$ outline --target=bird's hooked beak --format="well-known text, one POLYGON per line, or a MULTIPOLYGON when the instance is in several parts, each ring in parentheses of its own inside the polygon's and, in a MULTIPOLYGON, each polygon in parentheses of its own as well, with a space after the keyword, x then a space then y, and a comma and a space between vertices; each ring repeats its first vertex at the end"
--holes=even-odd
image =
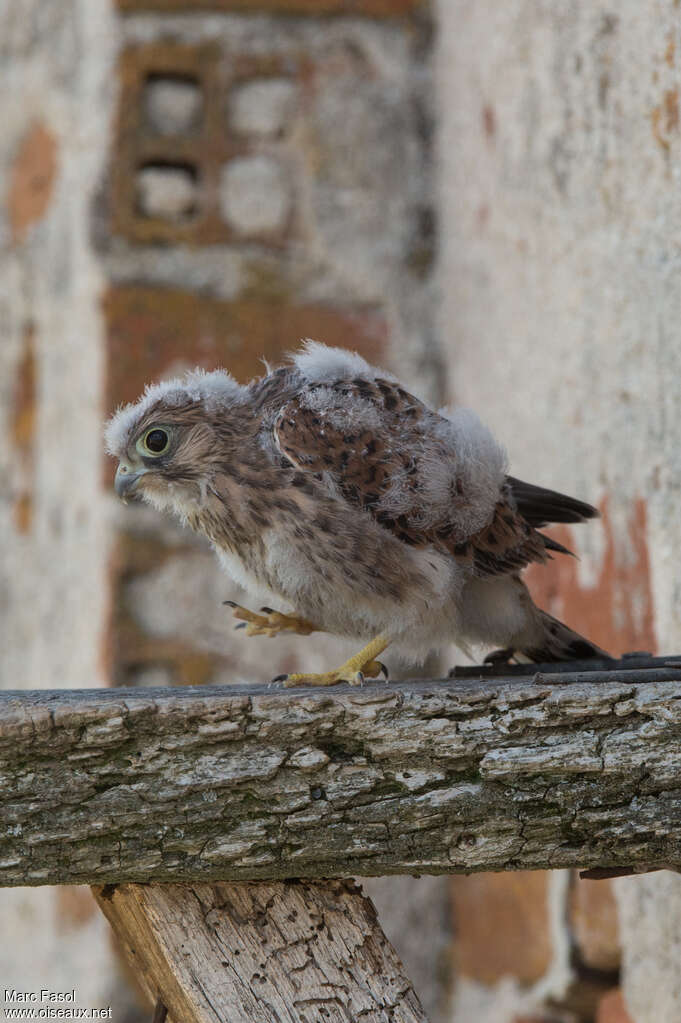
POLYGON ((134 468, 125 462, 121 461, 118 466, 115 477, 114 488, 117 495, 125 502, 133 495, 136 486, 140 479, 147 471, 145 467, 134 468))

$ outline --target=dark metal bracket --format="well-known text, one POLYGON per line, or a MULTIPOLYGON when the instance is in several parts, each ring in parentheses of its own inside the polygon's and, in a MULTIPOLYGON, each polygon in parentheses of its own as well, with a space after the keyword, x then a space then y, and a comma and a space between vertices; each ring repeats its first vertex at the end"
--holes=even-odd
POLYGON ((456 679, 479 680, 491 679, 508 681, 525 678, 537 682, 566 683, 588 682, 592 683, 623 682, 649 682, 681 679, 681 655, 652 656, 649 652, 634 651, 616 659, 594 657, 590 659, 559 662, 537 663, 490 663, 479 665, 456 666, 450 670, 448 677, 456 679))

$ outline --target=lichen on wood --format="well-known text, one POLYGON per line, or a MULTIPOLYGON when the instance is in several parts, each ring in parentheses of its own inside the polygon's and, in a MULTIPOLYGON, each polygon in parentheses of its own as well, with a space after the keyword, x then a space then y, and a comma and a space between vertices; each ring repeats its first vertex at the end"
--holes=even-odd
POLYGON ((596 684, 545 679, 409 682, 305 691, 244 687, 15 692, 0 693, 0 885, 309 878, 578 866, 597 867, 681 862, 681 680, 635 682, 619 671, 617 682, 596 684))

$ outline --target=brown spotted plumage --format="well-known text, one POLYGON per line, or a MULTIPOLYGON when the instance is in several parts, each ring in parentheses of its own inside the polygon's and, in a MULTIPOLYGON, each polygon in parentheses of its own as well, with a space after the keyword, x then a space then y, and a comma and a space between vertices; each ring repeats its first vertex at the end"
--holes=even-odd
POLYGON ((317 629, 372 641, 337 671, 318 677, 297 676, 288 683, 351 681, 380 672, 377 656, 390 642, 413 660, 448 642, 496 644, 535 658, 552 659, 603 652, 536 608, 518 574, 524 566, 565 550, 538 530, 549 521, 580 521, 596 514, 592 506, 506 476, 505 454, 475 416, 465 410, 438 414, 357 355, 310 342, 286 365, 243 388, 225 373, 199 374, 151 388, 137 404, 120 411, 108 426, 108 451, 120 459, 116 488, 122 496, 134 493, 163 510, 170 510, 211 541, 225 568, 243 585, 289 610, 287 615, 268 608, 265 616, 237 610, 250 632, 317 629))
MULTIPOLYGON (((455 512, 467 499, 466 489, 458 478, 452 478, 450 500, 442 518, 423 525, 422 448, 434 415, 426 406, 395 383, 379 378, 371 382, 354 379, 323 387, 332 394, 324 413, 309 405, 309 396, 322 388, 315 384, 305 396, 296 396, 281 408, 274 422, 275 444, 294 466, 309 472, 332 474, 344 499, 370 513, 375 520, 402 542, 412 546, 432 546, 468 563, 478 577, 506 574, 521 569, 531 562, 544 562, 555 544, 536 530, 516 509, 510 484, 505 482, 489 523, 463 541, 455 512), (355 401, 375 409, 381 420, 382 430, 355 428, 341 422, 349 403, 355 401), (387 497, 396 478, 402 477, 409 499, 400 515, 390 514, 387 497)), ((427 456, 449 459, 452 455, 445 444, 433 439, 427 456)))

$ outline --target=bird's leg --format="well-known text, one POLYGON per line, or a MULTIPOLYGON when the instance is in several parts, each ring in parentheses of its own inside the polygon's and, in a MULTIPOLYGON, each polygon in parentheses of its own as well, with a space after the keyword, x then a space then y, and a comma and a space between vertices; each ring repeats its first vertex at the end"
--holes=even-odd
POLYGON ((380 634, 355 655, 349 659, 337 670, 319 674, 298 673, 285 676, 280 679, 286 687, 309 685, 314 686, 328 686, 343 682, 347 682, 353 685, 360 685, 364 680, 365 676, 376 677, 384 670, 383 665, 375 659, 388 647, 390 641, 387 637, 380 634))
POLYGON ((234 617, 241 621, 235 628, 245 628, 247 636, 264 635, 272 637, 282 632, 288 632, 303 635, 308 635, 317 630, 317 626, 297 616, 280 613, 268 607, 261 608, 261 613, 255 613, 229 600, 222 603, 232 608, 234 617))

